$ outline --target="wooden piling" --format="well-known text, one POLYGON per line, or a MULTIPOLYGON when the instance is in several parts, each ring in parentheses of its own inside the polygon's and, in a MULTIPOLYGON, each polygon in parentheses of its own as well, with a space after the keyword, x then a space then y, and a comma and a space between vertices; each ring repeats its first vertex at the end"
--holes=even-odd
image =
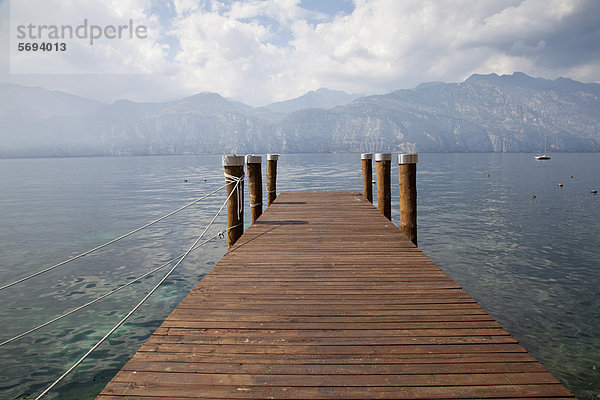
POLYGON ((400 230, 417 246, 417 199, 416 176, 416 165, 418 161, 418 154, 398 154, 399 174, 400 210, 400 230))
POLYGON ((372 153, 362 153, 361 156, 362 171, 363 185, 363 195, 368 201, 373 202, 372 191, 372 153))
POLYGON ((261 168, 262 156, 248 155, 246 157, 246 161, 248 177, 249 195, 250 199, 251 221, 252 224, 259 218, 262 213, 262 172, 261 168))
POLYGON ((378 207, 379 211, 391 221, 391 177, 391 153, 377 153, 375 156, 376 165, 377 185, 378 207))
POLYGON ((226 189, 228 198, 227 209, 228 249, 231 248, 242 235, 244 229, 243 225, 244 207, 243 195, 244 193, 243 183, 244 171, 244 157, 232 155, 224 155, 222 159, 227 185, 226 189))
POLYGON ((279 154, 267 154, 267 174, 266 172, 267 179, 267 183, 266 187, 267 191, 267 205, 270 205, 276 198, 276 187, 277 165, 277 161, 279 157, 279 154))

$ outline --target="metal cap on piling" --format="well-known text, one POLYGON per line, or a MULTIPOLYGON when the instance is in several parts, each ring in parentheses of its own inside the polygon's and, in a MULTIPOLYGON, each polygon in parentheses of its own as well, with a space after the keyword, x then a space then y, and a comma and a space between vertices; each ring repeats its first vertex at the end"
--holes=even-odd
POLYGON ((277 161, 280 155, 281 154, 273 153, 271 154, 267 154, 267 160, 277 161))
POLYGON ((377 153, 375 156, 376 165, 377 185, 378 207, 379 211, 387 218, 391 221, 391 182, 390 184, 391 176, 391 153, 377 153))
POLYGON ((242 156, 230 155, 223 155, 222 158, 222 166, 224 167, 228 167, 243 166, 244 164, 244 157, 242 156))
POLYGON ((391 153, 376 153, 375 156, 375 161, 391 161, 391 153))
POLYGON ((262 213, 262 173, 261 169, 262 157, 254 155, 247 155, 246 159, 250 199, 251 221, 252 224, 259 218, 262 213))
POLYGON ((372 160, 373 156, 373 154, 371 153, 361 153, 361 160, 372 160))
POLYGON ((252 154, 253 155, 247 155, 245 156, 246 164, 262 163, 262 158, 263 157, 252 154))
POLYGON ((410 164, 417 164, 418 162, 418 154, 399 154, 398 157, 398 163, 399 165, 410 164))
POLYGON ((226 189, 228 201, 227 202, 227 226, 228 248, 231 248, 235 243, 243 234, 243 222, 244 206, 243 195, 244 191, 243 187, 244 179, 244 157, 233 155, 222 155, 222 164, 224 168, 225 178, 227 185, 226 189), (232 193, 235 189, 237 193, 232 193))
POLYGON ((417 246, 417 199, 416 176, 416 165, 418 162, 418 154, 398 154, 400 205, 400 230, 417 246))

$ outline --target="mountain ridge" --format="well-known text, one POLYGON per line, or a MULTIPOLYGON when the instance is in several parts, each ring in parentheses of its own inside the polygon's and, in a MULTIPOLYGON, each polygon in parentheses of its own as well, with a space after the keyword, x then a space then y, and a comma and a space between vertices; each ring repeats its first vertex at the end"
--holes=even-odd
POLYGON ((271 112, 288 114, 292 112, 304 109, 316 108, 327 109, 345 105, 362 96, 360 95, 355 95, 346 93, 342 91, 332 90, 325 88, 318 88, 320 89, 310 91, 299 97, 279 102, 275 102, 263 107, 271 112))
POLYGON ((86 115, 102 108, 108 104, 94 100, 60 91, 50 90, 40 87, 33 87, 7 83, 0 83, 0 117, 22 116, 31 115, 42 117, 86 115))
MULTIPOLYGON (((317 108, 298 108, 300 103, 291 99, 279 112, 263 107, 253 107, 227 99, 215 93, 202 93, 163 103, 137 103, 122 99, 109 105, 77 97, 67 97, 71 102, 79 98, 86 106, 76 107, 75 115, 65 115, 64 106, 58 107, 58 115, 49 115, 48 110, 35 114, 43 99, 32 99, 31 115, 20 113, 7 116, 6 102, 0 102, 0 157, 83 155, 120 155, 291 152, 376 152, 380 151, 457 152, 537 152, 543 149, 544 135, 547 134, 549 151, 600 151, 600 84, 586 84, 566 78, 551 80, 536 78, 518 72, 511 75, 475 74, 460 83, 429 82, 410 89, 399 89, 386 94, 357 97, 346 104, 317 108)), ((336 92, 325 89, 320 93, 336 92)))

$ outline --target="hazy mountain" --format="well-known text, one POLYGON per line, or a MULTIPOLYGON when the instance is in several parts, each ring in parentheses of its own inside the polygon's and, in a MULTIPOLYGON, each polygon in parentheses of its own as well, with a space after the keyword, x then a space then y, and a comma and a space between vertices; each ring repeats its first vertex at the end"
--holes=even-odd
POLYGON ((75 116, 86 115, 96 111, 106 106, 106 104, 96 101, 58 91, 51 91, 37 87, 30 87, 5 83, 0 84, 0 117, 9 117, 32 116, 39 117, 62 116, 75 116))
POLYGON ((328 110, 303 110, 291 114, 276 127, 277 133, 286 139, 282 151, 296 152, 363 151, 476 152, 542 152, 546 133, 549 151, 600 151, 600 85, 582 83, 562 78, 552 81, 530 77, 521 73, 510 75, 474 75, 462 83, 425 83, 413 89, 396 91, 386 95, 362 97, 348 105, 328 110))
MULTIPOLYGON (((204 93, 164 103, 137 103, 123 100, 107 105, 67 94, 13 85, 1 85, 0 90, 0 157, 86 155, 175 154, 224 153, 305 152, 417 151, 424 152, 543 152, 544 133, 547 137, 549 151, 600 151, 600 84, 586 84, 563 78, 552 81, 516 73, 512 75, 474 75, 462 83, 428 83, 384 95, 360 97, 348 104, 334 107, 308 100, 310 96, 276 104, 282 105, 280 109, 256 108, 226 99, 215 93, 204 93), (290 112, 295 107, 299 107, 303 101, 311 107, 290 112)), ((336 92, 320 90, 312 93, 330 94, 336 92)))
POLYGON ((530 77, 521 73, 510 75, 474 75, 462 83, 439 83, 422 85, 410 90, 399 90, 386 95, 364 97, 347 106, 333 110, 340 124, 334 135, 334 144, 352 152, 374 147, 378 150, 403 151, 408 150, 424 151, 477 152, 537 152, 543 150, 544 134, 547 135, 549 151, 600 151, 600 84, 586 84, 562 78, 552 81, 530 77))
POLYGON ((297 98, 279 102, 271 103, 263 108, 275 113, 284 113, 284 114, 305 109, 319 108, 322 109, 329 109, 338 106, 346 105, 361 96, 357 95, 348 94, 342 91, 329 90, 325 88, 321 88, 315 91, 311 91, 297 98))

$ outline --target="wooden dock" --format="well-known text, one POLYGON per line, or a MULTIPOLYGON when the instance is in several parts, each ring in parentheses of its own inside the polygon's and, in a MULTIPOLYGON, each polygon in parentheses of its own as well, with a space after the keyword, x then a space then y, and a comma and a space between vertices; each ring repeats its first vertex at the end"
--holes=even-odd
POLYGON ((224 399, 301 399, 572 398, 572 394, 537 361, 466 293, 403 235, 398 229, 357 192, 284 192, 182 302, 97 397, 102 400, 159 398, 178 399, 201 398, 224 399))

